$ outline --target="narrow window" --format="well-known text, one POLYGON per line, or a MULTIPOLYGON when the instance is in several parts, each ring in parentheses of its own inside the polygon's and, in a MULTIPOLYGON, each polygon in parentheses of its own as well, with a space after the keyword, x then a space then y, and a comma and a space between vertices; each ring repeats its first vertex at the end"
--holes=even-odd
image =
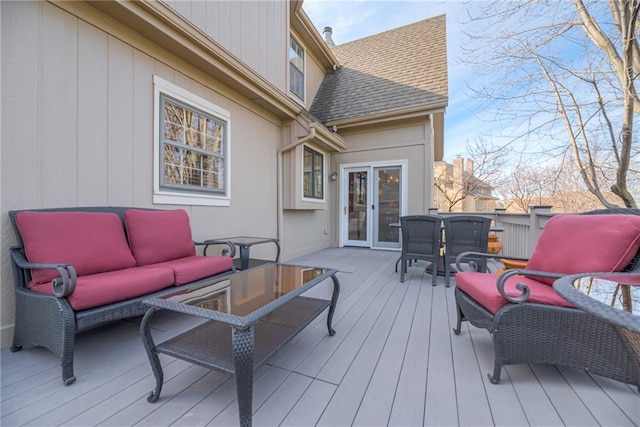
POLYGON ((299 100, 304 102, 305 98, 304 87, 304 75, 305 71, 304 67, 305 59, 305 53, 301 45, 290 35, 290 48, 289 52, 290 72, 290 90, 299 100))
POLYGON ((323 199, 324 171, 324 156, 321 152, 316 151, 309 147, 305 146, 304 151, 303 168, 304 172, 303 181, 303 197, 315 199, 323 199))

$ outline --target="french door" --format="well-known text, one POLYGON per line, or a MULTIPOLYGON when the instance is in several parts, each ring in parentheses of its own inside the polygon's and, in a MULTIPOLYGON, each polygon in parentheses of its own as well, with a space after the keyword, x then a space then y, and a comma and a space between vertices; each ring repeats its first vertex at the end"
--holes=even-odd
POLYGON ((399 222, 399 217, 404 210, 404 179, 403 175, 406 169, 403 164, 393 164, 385 165, 368 165, 348 167, 343 167, 342 173, 341 230, 341 246, 354 246, 374 248, 385 248, 396 249, 400 247, 399 238, 399 229, 389 225, 399 222))

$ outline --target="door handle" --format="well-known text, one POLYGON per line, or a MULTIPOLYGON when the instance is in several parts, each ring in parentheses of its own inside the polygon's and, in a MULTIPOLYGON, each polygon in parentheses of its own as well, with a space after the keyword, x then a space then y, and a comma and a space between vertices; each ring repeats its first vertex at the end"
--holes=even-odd
POLYGON ((347 209, 346 204, 343 209, 344 214, 346 215, 347 213, 347 209))
POLYGON ((372 211, 373 210, 375 209, 375 205, 372 204, 371 207, 372 211))

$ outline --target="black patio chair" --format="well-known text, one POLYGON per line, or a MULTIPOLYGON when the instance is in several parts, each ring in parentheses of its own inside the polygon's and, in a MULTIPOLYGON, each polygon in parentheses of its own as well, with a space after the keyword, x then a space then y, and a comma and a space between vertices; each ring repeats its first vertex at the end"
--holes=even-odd
POLYGON ((407 270, 407 263, 414 260, 423 260, 431 262, 433 266, 432 276, 433 286, 436 286, 437 267, 440 249, 440 242, 442 218, 438 216, 428 215, 414 215, 400 217, 402 237, 401 272, 400 282, 404 282, 404 276, 407 270))
MULTIPOLYGON (((452 266, 456 261, 456 257, 463 252, 487 252, 489 234, 491 223, 491 219, 486 217, 469 215, 446 217, 443 219, 444 227, 444 244, 445 248, 444 255, 445 283, 448 288, 450 285, 450 279, 452 266)), ((465 262, 473 261, 477 266, 477 271, 486 272, 487 268, 487 259, 480 257, 478 258, 468 257, 465 262)))

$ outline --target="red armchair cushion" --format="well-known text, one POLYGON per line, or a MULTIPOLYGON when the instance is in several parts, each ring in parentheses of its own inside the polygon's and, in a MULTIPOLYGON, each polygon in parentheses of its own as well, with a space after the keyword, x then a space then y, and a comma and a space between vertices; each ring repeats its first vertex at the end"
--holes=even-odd
MULTIPOLYGON (((167 268, 148 268, 131 268, 78 277, 75 290, 67 298, 74 310, 83 310, 146 295, 173 285, 174 276, 173 271, 167 268)), ((52 294, 52 284, 42 284, 32 288, 34 291, 47 294, 52 294)))
POLYGON ((167 268, 173 271, 174 275, 174 281, 176 286, 182 285, 207 277, 211 276, 231 270, 233 265, 233 261, 230 257, 222 256, 191 256, 156 264, 144 268, 153 268, 158 267, 167 268))
MULTIPOLYGON (((498 275, 492 274, 473 272, 458 272, 455 277, 457 287, 463 291, 489 311, 495 314, 505 305, 510 303, 498 292, 497 285, 498 275)), ((526 302, 568 307, 573 306, 561 297, 548 285, 537 280, 520 276, 515 276, 508 279, 505 286, 505 292, 510 296, 518 296, 522 294, 516 287, 516 283, 522 283, 528 286, 531 292, 528 301, 526 302)))
POLYGON ((195 246, 192 240, 191 230, 187 213, 182 209, 162 211, 130 209, 124 212, 125 222, 132 253, 138 266, 143 266, 195 255, 195 246))
MULTIPOLYGON (((572 274, 592 272, 609 272, 622 271, 631 261, 640 248, 640 216, 617 214, 595 215, 555 215, 548 221, 544 228, 532 255, 526 269, 565 274, 572 274)), ((551 278, 538 278, 535 279, 551 286, 555 280, 551 278)))
MULTIPOLYGON (((72 264, 79 276, 133 267, 135 262, 126 240, 122 223, 118 215, 111 213, 85 212, 41 212, 23 211, 16 214, 16 223, 23 241, 27 258, 32 263, 72 264)), ((32 270, 32 285, 47 283, 59 275, 56 270, 37 270, 32 270)))

